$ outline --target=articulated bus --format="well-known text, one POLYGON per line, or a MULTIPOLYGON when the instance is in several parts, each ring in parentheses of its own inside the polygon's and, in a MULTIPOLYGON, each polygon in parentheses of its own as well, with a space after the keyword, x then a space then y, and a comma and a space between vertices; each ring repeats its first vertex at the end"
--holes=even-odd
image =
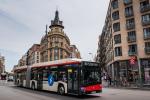
POLYGON ((57 92, 62 95, 66 94, 79 95, 96 93, 100 93, 102 91, 101 78, 101 69, 99 65, 99 63, 86 61, 82 61, 81 59, 61 59, 63 60, 59 60, 46 62, 35 64, 31 65, 33 66, 28 66, 16 67, 14 70, 15 81, 15 85, 23 87, 30 88, 34 90, 43 90, 57 92))

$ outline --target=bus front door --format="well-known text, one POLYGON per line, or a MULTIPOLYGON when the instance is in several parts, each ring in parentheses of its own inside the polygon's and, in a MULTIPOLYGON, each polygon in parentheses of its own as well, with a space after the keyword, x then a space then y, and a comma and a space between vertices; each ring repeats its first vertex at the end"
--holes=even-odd
POLYGON ((73 68, 69 69, 68 70, 68 94, 78 94, 78 79, 79 81, 78 76, 78 69, 76 68, 73 69, 73 68))

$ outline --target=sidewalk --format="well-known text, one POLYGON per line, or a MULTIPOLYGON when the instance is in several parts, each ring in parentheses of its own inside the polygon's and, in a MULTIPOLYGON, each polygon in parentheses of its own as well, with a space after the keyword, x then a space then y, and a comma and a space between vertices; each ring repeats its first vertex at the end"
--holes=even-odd
POLYGON ((148 87, 144 86, 146 87, 141 87, 133 85, 129 86, 124 86, 116 85, 112 85, 110 86, 108 82, 104 81, 102 81, 102 84, 103 88, 108 88, 121 89, 125 89, 138 90, 146 90, 150 91, 150 86, 148 87))
POLYGON ((113 86, 107 86, 109 87, 105 87, 103 88, 107 88, 120 89, 125 89, 138 90, 145 90, 150 91, 150 87, 125 87, 117 86, 119 87, 113 86))

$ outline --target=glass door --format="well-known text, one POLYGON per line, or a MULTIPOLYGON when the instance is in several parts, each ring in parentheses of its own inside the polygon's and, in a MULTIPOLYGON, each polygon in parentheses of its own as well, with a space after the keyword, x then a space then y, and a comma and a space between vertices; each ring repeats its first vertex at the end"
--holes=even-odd
POLYGON ((78 73, 78 69, 76 68, 68 68, 68 93, 74 94, 78 94, 79 87, 78 83, 79 85, 79 83, 78 79, 79 81, 78 73))

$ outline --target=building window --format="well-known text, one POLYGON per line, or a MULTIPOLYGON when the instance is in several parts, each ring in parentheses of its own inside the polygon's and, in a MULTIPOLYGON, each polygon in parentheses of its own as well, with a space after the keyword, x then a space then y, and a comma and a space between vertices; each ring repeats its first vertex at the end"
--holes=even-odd
POLYGON ((120 23, 118 22, 119 23, 115 23, 114 22, 113 27, 114 32, 120 31, 120 23))
POLYGON ((112 13, 112 16, 113 20, 118 20, 119 18, 119 11, 116 11, 112 13))
POLYGON ((136 55, 137 53, 137 45, 135 44, 131 44, 133 45, 129 45, 129 50, 128 54, 131 55, 136 55))
POLYGON ((150 54, 150 42, 145 42, 145 52, 146 54, 150 54))
POLYGON ((125 5, 131 4, 132 2, 132 0, 123 0, 125 5))
POLYGON ((142 23, 145 27, 145 25, 150 25, 150 14, 145 14, 147 15, 143 15, 142 18, 142 23))
POLYGON ((54 60, 58 60, 59 58, 58 52, 59 54, 58 48, 55 48, 54 51, 54 60))
POLYGON ((149 28, 145 28, 143 29, 144 33, 144 39, 150 39, 150 26, 149 28))
POLYGON ((116 47, 115 50, 115 56, 117 57, 118 56, 122 56, 122 48, 120 47, 116 47))
POLYGON ((149 0, 144 0, 144 1, 140 3, 140 8, 142 13, 150 10, 150 7, 149 0))
POLYGON ((135 42, 136 40, 136 32, 134 31, 130 31, 132 32, 128 32, 128 42, 135 42))
POLYGON ((63 59, 63 49, 60 49, 60 59, 63 59))
POLYGON ((114 43, 117 44, 121 43, 121 35, 119 34, 120 35, 115 35, 114 38, 114 43))
POLYGON ((50 47, 52 47, 52 41, 50 44, 50 47))
POLYGON ((130 17, 133 16, 133 7, 131 5, 130 7, 126 7, 125 10, 125 15, 126 17, 130 17))
POLYGON ((134 18, 133 18, 126 20, 126 26, 127 30, 134 29, 135 27, 135 23, 134 18))
POLYGON ((112 3, 113 10, 114 9, 118 8, 118 0, 113 0, 112 3))
POLYGON ((39 56, 37 56, 37 59, 39 59, 39 56))
POLYGON ((52 61, 52 49, 50 49, 50 61, 52 61))
POLYGON ((63 47, 63 42, 61 42, 61 47, 63 47))

